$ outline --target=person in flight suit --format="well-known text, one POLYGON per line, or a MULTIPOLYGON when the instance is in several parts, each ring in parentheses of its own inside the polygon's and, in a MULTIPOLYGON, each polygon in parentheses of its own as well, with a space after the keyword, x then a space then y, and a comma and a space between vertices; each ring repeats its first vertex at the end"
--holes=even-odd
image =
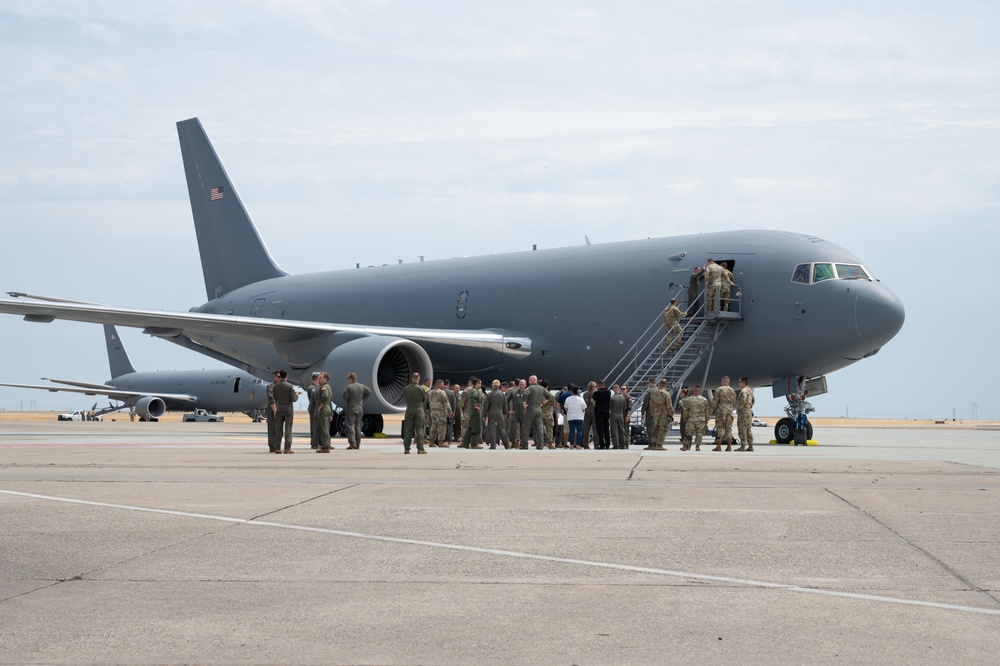
POLYGON ((342 397, 346 404, 346 418, 348 449, 359 449, 362 436, 363 404, 371 395, 370 389, 363 384, 358 382, 356 373, 350 372, 347 377, 348 383, 343 392, 342 397))
POLYGON ((308 402, 308 412, 310 424, 310 448, 314 450, 318 448, 318 437, 316 407, 318 395, 320 388, 319 382, 320 372, 312 372, 311 384, 306 390, 308 402))
POLYGON ((525 413, 522 425, 521 448, 527 448, 529 437, 533 431, 534 437, 534 445, 537 450, 545 447, 544 424, 542 414, 542 405, 550 394, 538 382, 537 376, 531 375, 528 380, 528 385, 525 392, 525 413))
POLYGON ((511 445, 508 437, 507 420, 507 413, 508 407, 506 394, 500 381, 495 379, 492 383, 492 389, 484 400, 483 409, 486 415, 486 432, 485 437, 490 449, 496 449, 499 442, 506 449, 510 449, 511 445))
POLYGON ((274 397, 275 407, 274 411, 276 420, 275 424, 276 440, 276 453, 280 452, 281 434, 284 438, 284 454, 292 454, 292 431, 294 415, 293 403, 297 401, 297 393, 292 385, 287 381, 288 371, 283 369, 278 372, 280 379, 274 386, 272 392, 274 397))
POLYGON ((402 431, 402 436, 405 454, 409 454, 412 442, 416 442, 418 454, 427 454, 424 445, 424 403, 427 395, 420 382, 420 373, 414 372, 411 376, 411 383, 404 388, 403 396, 406 406, 402 431))
POLYGON ((330 429, 333 416, 332 405, 332 390, 329 386, 329 372, 321 372, 319 378, 319 388, 316 399, 317 439, 317 453, 327 453, 331 450, 330 429))
POLYGON ((267 404, 266 411, 266 420, 268 448, 270 453, 280 453, 281 449, 280 435, 276 430, 276 406, 273 393, 274 386, 281 381, 280 370, 275 370, 272 381, 266 387, 267 404))
POLYGON ((463 395, 468 409, 468 414, 466 418, 467 426, 462 441, 462 447, 468 449, 479 449, 483 448, 480 442, 482 435, 482 416, 483 394, 480 388, 481 382, 478 378, 472 377, 463 395))
POLYGON ((612 386, 612 395, 610 403, 610 430, 612 446, 616 449, 624 449, 628 448, 630 443, 626 433, 625 416, 627 408, 627 401, 625 397, 621 392, 619 385, 616 384, 612 386))

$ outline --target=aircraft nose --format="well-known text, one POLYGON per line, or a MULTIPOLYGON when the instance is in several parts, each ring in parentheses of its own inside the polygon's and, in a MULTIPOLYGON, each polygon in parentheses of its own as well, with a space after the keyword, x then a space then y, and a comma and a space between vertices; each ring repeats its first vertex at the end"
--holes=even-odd
POLYGON ((894 336, 902 327, 905 317, 905 312, 902 302, 891 290, 879 283, 872 283, 872 289, 865 290, 857 298, 855 315, 858 334, 864 342, 872 346, 873 350, 877 350, 894 336))

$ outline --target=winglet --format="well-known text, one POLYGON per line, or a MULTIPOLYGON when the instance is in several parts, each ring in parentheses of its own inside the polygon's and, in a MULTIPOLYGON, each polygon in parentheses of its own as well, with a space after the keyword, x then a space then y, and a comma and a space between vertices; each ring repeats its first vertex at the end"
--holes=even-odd
POLYGON ((260 281, 286 275, 273 259, 263 242, 201 124, 197 117, 177 122, 178 133, 207 292, 208 299, 213 300, 237 288, 260 281))

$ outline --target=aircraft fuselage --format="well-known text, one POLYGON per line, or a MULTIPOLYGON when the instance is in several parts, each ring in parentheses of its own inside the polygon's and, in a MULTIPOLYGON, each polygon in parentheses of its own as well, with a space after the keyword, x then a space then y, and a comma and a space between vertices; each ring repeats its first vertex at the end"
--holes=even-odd
MULTIPOLYGON (((462 381, 474 373, 489 379, 535 374, 559 385, 604 377, 675 295, 682 308, 686 305, 688 280, 693 268, 710 258, 734 262, 733 271, 741 292, 741 320, 733 323, 718 342, 708 373, 711 378, 746 375, 758 387, 786 375, 813 376, 837 370, 877 351, 902 325, 904 311, 898 298, 880 282, 868 279, 835 280, 814 284, 792 283, 793 269, 803 262, 863 263, 850 252, 831 243, 801 234, 755 230, 711 233, 285 276, 249 284, 195 309, 200 312, 284 319, 459 330, 496 330, 532 339, 530 356, 516 359, 493 351, 424 343, 436 375, 462 381)), ((199 343, 260 368, 288 367, 288 360, 269 345, 228 338, 191 335, 199 343)), ((324 343, 314 341, 317 359, 324 343)), ((329 350, 338 343, 330 338, 329 350)))

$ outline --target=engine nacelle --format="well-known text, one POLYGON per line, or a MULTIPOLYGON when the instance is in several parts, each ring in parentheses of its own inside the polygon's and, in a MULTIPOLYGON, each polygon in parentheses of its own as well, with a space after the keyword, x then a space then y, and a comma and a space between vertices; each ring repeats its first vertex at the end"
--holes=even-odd
POLYGON ((334 402, 344 408, 341 389, 349 372, 356 372, 359 381, 371 389, 372 396, 366 401, 364 411, 369 414, 399 413, 405 410, 403 391, 410 381, 412 372, 420 372, 421 381, 432 377, 433 371, 431 360, 423 348, 408 339, 384 336, 370 336, 351 340, 340 345, 331 352, 323 364, 323 370, 330 373, 334 402))
POLYGON ((153 396, 146 396, 139 399, 134 406, 135 413, 141 418, 145 420, 158 419, 166 413, 166 407, 165 403, 161 398, 153 396))

